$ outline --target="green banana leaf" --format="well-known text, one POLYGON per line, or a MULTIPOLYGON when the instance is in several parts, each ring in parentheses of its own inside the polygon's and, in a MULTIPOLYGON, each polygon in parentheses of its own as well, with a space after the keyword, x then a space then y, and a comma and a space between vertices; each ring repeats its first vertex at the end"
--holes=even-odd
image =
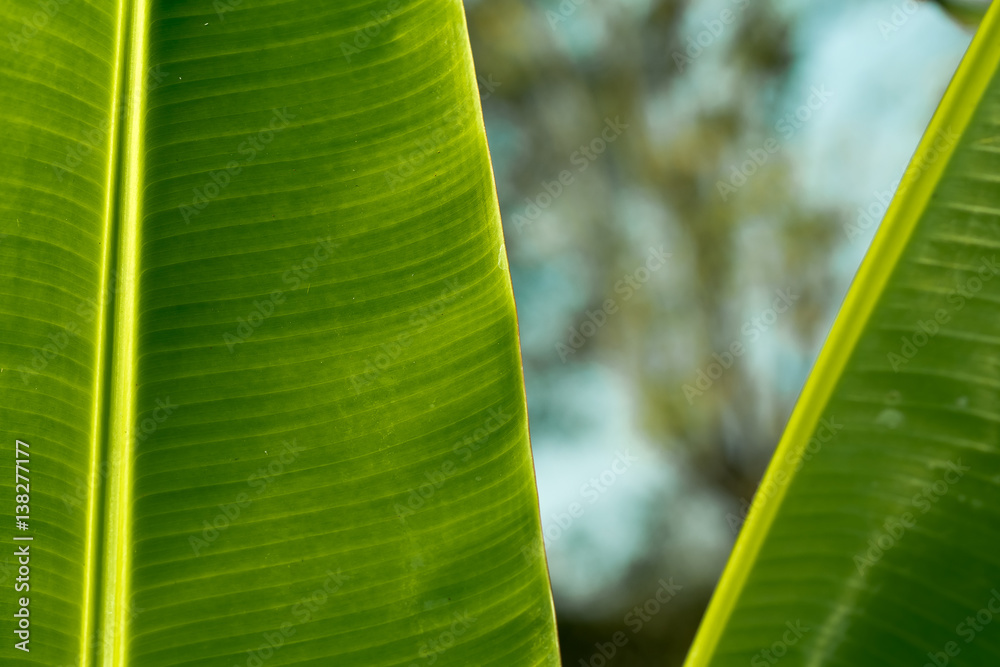
POLYGON ((1000 73, 1000 4, 993 3, 908 169, 792 415, 689 654, 686 665, 816 666, 957 665, 990 667, 1000 664, 1000 73))
POLYGON ((0 3, 0 413, 1 665, 381 666, 558 664, 553 608, 542 546, 511 285, 462 5, 456 0, 176 0, 43 0, 0 3))

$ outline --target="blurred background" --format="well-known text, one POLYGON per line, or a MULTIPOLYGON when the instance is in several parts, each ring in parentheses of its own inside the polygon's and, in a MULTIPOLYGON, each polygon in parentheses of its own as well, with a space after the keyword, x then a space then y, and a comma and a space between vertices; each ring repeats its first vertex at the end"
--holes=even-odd
POLYGON ((568 667, 678 665, 682 662, 773 449, 902 173, 971 39, 975 16, 988 2, 919 2, 915 0, 465 0, 517 304, 543 528, 559 623, 563 662, 568 667), (607 658, 607 645, 621 631, 627 642, 607 658))

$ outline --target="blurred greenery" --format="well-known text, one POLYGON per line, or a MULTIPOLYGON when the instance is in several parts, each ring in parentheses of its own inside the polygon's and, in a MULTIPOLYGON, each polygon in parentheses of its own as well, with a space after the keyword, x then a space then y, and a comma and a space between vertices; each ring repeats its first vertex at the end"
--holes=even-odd
POLYGON ((466 0, 466 8, 502 211, 519 318, 542 517, 557 607, 564 665, 597 664, 602 653, 616 666, 681 664, 761 475, 887 202, 971 37, 961 22, 975 21, 975 2, 740 0, 698 1, 640 0, 466 0), (648 604, 667 582, 683 587, 667 603, 648 604), (612 462, 625 449, 640 463, 621 469, 612 462), (649 253, 661 248, 670 257, 655 269, 649 253))

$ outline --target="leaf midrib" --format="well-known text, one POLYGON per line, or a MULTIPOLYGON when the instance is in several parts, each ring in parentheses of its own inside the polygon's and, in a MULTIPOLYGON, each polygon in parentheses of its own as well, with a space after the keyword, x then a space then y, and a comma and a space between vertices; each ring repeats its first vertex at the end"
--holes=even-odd
POLYGON ((118 0, 113 87, 111 98, 107 180, 105 186, 103 247, 98 305, 98 333, 92 442, 86 541, 85 600, 81 638, 82 666, 118 667, 125 664, 130 531, 132 436, 135 412, 135 347, 141 177, 141 158, 147 10, 144 0, 118 0), (124 104, 125 114, 118 113, 124 104))

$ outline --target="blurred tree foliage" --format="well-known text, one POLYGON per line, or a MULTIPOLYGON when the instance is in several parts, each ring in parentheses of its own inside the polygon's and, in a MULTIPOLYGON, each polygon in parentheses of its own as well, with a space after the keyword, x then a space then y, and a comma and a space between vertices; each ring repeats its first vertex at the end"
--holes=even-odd
MULTIPOLYGON (((843 213, 806 202, 792 162, 779 149, 731 194, 720 193, 719 182, 730 182, 734 171, 778 132, 776 122, 787 115, 795 61, 788 13, 769 0, 725 0, 707 3, 672 0, 483 0, 465 3, 495 166, 516 297, 551 284, 543 277, 556 267, 579 294, 566 309, 552 305, 550 330, 557 337, 614 293, 613 285, 643 262, 648 247, 663 245, 673 255, 666 270, 654 277, 595 337, 573 353, 573 363, 596 357, 624 372, 635 390, 644 429, 651 440, 681 456, 699 486, 719 496, 732 515, 740 515, 753 493, 847 285, 833 289, 832 252, 842 238, 843 213), (791 290, 799 299, 756 343, 741 331, 771 301, 775 290, 791 290), (682 389, 737 341, 748 349, 704 393, 691 400, 682 389), (574 157, 616 117, 629 127, 580 172, 574 165, 574 157), (540 194, 566 170, 574 177, 561 194, 547 198, 540 194)), ((566 605, 555 590, 565 665, 589 664, 596 642, 608 642, 634 605, 644 602, 667 561, 687 546, 671 543, 679 519, 674 511, 650 518, 651 548, 597 610, 566 605)), ((685 592, 616 650, 614 665, 672 665, 681 663, 727 553, 720 553, 701 575, 688 573, 685 592)), ((550 343, 535 345, 521 313, 526 374, 543 378, 560 373, 564 363, 550 343)), ((532 421, 550 419, 546 398, 529 392, 532 421)))

